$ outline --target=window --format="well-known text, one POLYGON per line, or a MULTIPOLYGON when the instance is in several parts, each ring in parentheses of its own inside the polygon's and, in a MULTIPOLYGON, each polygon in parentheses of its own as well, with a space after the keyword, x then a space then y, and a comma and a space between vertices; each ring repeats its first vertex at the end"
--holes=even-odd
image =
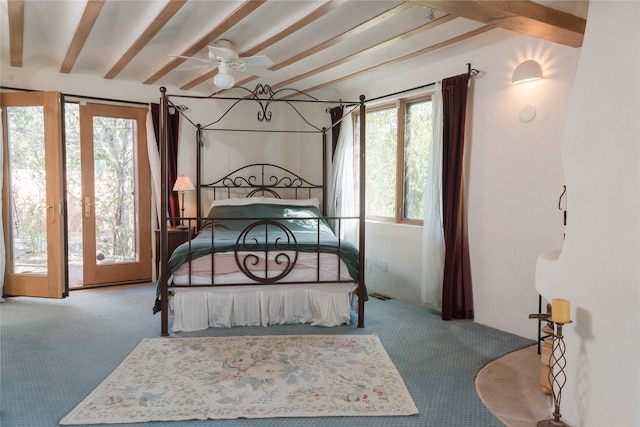
MULTIPOLYGON (((421 224, 424 216, 424 198, 427 170, 429 160, 432 135, 432 104, 430 95, 400 100, 394 103, 368 107, 366 119, 366 216, 371 219, 406 223, 421 224)), ((359 129, 359 116, 356 115, 356 133, 359 129)))

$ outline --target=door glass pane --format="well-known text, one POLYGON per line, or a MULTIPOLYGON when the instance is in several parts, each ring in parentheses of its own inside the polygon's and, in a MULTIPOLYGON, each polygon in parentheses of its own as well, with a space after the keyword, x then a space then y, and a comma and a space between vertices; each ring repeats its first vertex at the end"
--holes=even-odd
POLYGON ((55 219, 52 203, 47 205, 46 194, 45 152, 44 127, 44 109, 40 106, 29 106, 27 107, 7 107, 7 135, 8 143, 7 152, 8 176, 10 192, 9 202, 10 240, 10 272, 17 274, 47 275, 47 218, 55 219))
POLYGON ((124 263, 138 261, 138 249, 137 210, 135 188, 136 176, 136 120, 95 116, 93 120, 94 160, 95 185, 94 192, 96 234, 96 259, 98 264, 124 263))

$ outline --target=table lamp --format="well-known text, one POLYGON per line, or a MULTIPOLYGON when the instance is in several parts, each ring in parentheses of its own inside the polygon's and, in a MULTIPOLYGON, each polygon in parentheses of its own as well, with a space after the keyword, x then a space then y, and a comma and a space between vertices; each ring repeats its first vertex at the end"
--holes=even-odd
POLYGON ((173 191, 180 192, 181 196, 181 223, 176 227, 179 229, 188 229, 188 226, 183 224, 182 218, 184 218, 185 205, 184 204, 184 196, 186 191, 191 191, 196 190, 189 176, 182 175, 177 177, 173 187, 173 191))

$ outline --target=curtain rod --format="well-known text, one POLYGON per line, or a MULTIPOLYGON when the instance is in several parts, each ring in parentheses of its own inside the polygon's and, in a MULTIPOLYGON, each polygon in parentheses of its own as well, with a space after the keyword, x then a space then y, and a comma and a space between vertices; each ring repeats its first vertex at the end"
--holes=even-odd
POLYGON ((428 87, 433 86, 437 83, 433 82, 431 83, 404 90, 392 93, 369 99, 366 99, 365 102, 374 101, 393 96, 409 92, 420 89, 423 89, 428 87))
POLYGON ((150 104, 150 102, 145 102, 125 100, 114 99, 110 98, 96 97, 80 95, 71 94, 63 93, 64 97, 78 98, 86 100, 103 101, 128 104, 148 107, 150 104))
MULTIPOLYGON (((427 84, 396 92, 365 100, 365 102, 375 101, 386 98, 409 92, 416 90, 427 88, 435 85, 437 82, 433 82, 427 84)), ((471 63, 467 63, 467 72, 470 78, 477 76, 479 74, 479 70, 475 69, 471 67, 471 63)), ((355 105, 354 103, 349 105, 355 105)))
MULTIPOLYGON (((149 106, 149 103, 144 103, 144 102, 124 100, 108 98, 79 95, 74 94, 62 93, 66 97, 77 98, 89 100, 100 101, 112 102, 128 104, 145 106, 149 106)), ((27 89, 11 87, 4 86, 0 86, 0 89, 7 90, 14 90, 26 92, 43 92, 38 90, 32 89, 27 89)))
MULTIPOLYGON (((373 98, 365 99, 365 103, 372 102, 370 101, 375 101, 386 98, 409 92, 416 90, 427 88, 436 84, 436 82, 431 83, 411 88, 380 96, 373 98)), ((356 105, 360 105, 358 104, 347 104, 344 106, 350 107, 356 105)))

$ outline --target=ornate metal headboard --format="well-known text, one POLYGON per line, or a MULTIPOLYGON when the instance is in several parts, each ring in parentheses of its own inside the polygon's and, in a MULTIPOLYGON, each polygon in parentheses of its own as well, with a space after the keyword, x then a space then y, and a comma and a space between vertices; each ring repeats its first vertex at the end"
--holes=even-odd
POLYGON ((257 197, 261 196, 277 198, 292 198, 297 199, 314 197, 317 192, 322 192, 323 185, 312 183, 293 172, 283 167, 268 163, 254 163, 242 167, 213 182, 200 185, 201 189, 209 189, 213 191, 213 199, 237 197, 257 197))

